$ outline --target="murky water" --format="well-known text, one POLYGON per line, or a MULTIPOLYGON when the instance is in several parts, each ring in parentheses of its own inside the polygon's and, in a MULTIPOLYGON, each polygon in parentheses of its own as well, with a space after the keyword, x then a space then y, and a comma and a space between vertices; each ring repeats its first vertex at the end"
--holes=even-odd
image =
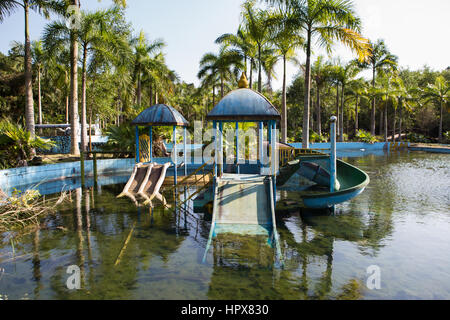
MULTIPOLYGON (((284 261, 284 268, 276 268, 274 249, 261 237, 224 236, 213 242, 206 258, 206 262, 202 262, 210 228, 210 216, 205 213, 174 212, 164 208, 155 201, 155 209, 138 208, 127 198, 115 199, 123 185, 104 186, 100 191, 78 189, 72 192, 72 202, 55 214, 44 219, 39 230, 31 229, 21 233, 4 233, 0 239, 0 294, 12 299, 28 298, 33 299, 450 299, 450 159, 448 155, 404 152, 343 159, 367 172, 371 179, 370 185, 360 196, 336 208, 335 215, 305 210, 277 211, 277 224, 284 261), (66 268, 71 265, 81 266, 81 290, 69 290, 65 284, 69 276, 66 268), (381 289, 369 290, 366 285, 369 275, 366 269, 373 264, 380 268, 381 289)), ((295 193, 280 191, 278 200, 295 199, 295 193)), ((171 196, 166 194, 169 204, 171 196)))

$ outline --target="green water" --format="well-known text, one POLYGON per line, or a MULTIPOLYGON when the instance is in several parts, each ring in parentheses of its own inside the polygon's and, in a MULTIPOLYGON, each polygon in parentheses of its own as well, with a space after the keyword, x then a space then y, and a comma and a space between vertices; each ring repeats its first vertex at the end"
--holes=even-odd
MULTIPOLYGON (((202 261, 210 229, 210 216, 204 213, 178 214, 163 208, 156 200, 154 210, 144 207, 138 208, 127 198, 115 199, 124 185, 103 187, 101 191, 77 189, 72 192, 72 202, 58 212, 43 219, 39 230, 29 229, 22 233, 8 232, 0 235, 0 295, 5 295, 10 299, 294 299, 450 299, 450 157, 444 154, 404 153, 343 159, 367 172, 372 181, 361 195, 347 203, 337 206, 335 215, 296 209, 288 211, 277 211, 277 224, 284 267, 276 267, 274 250, 263 236, 248 237, 222 235, 213 242, 208 252, 206 262, 202 261), (71 265, 81 266, 81 290, 70 290, 66 288, 67 268, 71 265), (381 289, 369 290, 366 285, 368 274, 365 270, 371 265, 379 266, 381 273, 381 289), (129 235, 129 242, 124 250, 124 244, 129 235)), ((279 201, 296 199, 296 193, 280 191, 279 201)), ((170 194, 165 194, 170 204, 170 194)))

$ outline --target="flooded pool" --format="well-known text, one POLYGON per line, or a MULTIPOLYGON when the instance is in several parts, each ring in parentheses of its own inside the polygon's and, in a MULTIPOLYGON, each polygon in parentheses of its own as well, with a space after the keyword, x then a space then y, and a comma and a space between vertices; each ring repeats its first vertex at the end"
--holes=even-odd
MULTIPOLYGON (((282 269, 275 262, 275 251, 265 237, 229 235, 221 236, 211 244, 206 256, 206 261, 202 263, 211 225, 211 216, 207 213, 196 213, 191 210, 191 205, 175 213, 155 201, 153 209, 142 207, 138 208, 127 198, 116 199, 124 184, 104 186, 99 190, 72 190, 72 201, 56 213, 43 219, 40 229, 30 228, 21 233, 7 232, 0 236, 0 294, 10 299, 294 299, 450 299, 450 157, 445 154, 434 154, 402 152, 349 158, 343 159, 369 173, 371 182, 362 194, 348 203, 337 206, 334 215, 323 212, 294 209, 277 211, 277 224, 283 261, 282 269), (66 269, 72 265, 80 266, 81 290, 68 289, 66 283, 70 276, 66 269), (367 285, 370 275, 370 265, 379 269, 380 288, 369 289, 367 285)), ((295 192, 278 191, 279 202, 296 200, 295 192)), ((173 205, 173 195, 165 193, 168 203, 173 205)), ((179 190, 180 194, 194 192, 192 188, 179 190)))

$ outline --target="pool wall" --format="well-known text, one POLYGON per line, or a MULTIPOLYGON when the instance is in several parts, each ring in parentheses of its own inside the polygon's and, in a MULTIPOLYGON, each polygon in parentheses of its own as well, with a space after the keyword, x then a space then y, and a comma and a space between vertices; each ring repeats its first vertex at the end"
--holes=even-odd
MULTIPOLYGON (((69 178, 81 177, 80 165, 80 161, 71 162, 38 166, 33 166, 9 169, 4 170, 0 170, 0 187, 3 191, 7 192, 19 186, 36 184, 41 183, 69 178)), ((98 175, 111 174, 131 172, 135 162, 133 158, 128 159, 114 159, 98 160, 97 165, 98 175)), ((93 174, 93 161, 88 159, 85 163, 85 174, 88 176, 93 174)))
MULTIPOLYGON (((378 150, 388 150, 392 147, 392 143, 388 142, 376 142, 372 144, 368 143, 360 142, 336 142, 336 150, 351 150, 355 149, 378 150)), ((310 149, 330 149, 330 143, 310 143, 310 149)), ((302 148, 302 143, 289 143, 292 147, 297 148, 302 148)), ((395 143, 397 147, 400 143, 395 143)))

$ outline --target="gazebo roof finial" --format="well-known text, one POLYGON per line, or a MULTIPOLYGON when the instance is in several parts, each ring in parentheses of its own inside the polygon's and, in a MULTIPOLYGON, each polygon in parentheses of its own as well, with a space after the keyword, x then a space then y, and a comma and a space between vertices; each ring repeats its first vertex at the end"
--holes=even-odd
POLYGON ((244 72, 243 71, 240 79, 238 83, 238 87, 241 88, 248 88, 249 86, 248 81, 246 77, 244 72))

